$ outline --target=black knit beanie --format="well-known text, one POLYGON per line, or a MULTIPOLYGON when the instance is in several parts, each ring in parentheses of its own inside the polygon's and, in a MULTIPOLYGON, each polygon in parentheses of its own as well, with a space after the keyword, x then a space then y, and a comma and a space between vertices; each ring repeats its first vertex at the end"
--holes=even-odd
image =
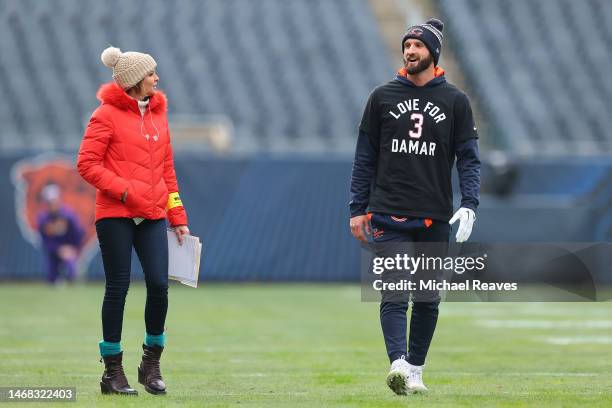
POLYGON ((444 25, 442 21, 434 18, 431 18, 423 24, 411 26, 404 35, 402 39, 402 54, 404 50, 404 43, 407 39, 412 38, 421 40, 426 46, 432 55, 434 61, 434 65, 437 66, 441 51, 443 36, 443 29, 444 25))

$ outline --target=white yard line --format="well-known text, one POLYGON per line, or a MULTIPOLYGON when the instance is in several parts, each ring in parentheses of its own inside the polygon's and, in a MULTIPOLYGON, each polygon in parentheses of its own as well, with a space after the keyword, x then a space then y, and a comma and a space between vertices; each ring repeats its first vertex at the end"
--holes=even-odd
MULTIPOLYGON (((590 372, 497 372, 473 372, 451 371, 442 371, 428 370, 427 373, 432 376, 442 375, 447 376, 480 376, 503 377, 593 377, 601 374, 590 372)), ((266 372, 243 373, 229 374, 233 377, 273 377, 281 375, 286 376, 307 377, 311 375, 342 376, 365 376, 380 377, 382 374, 376 371, 339 371, 327 372, 323 371, 319 372, 311 371, 289 372, 279 371, 270 373, 266 372)))
POLYGON ((446 371, 442 372, 438 371, 431 371, 432 375, 451 375, 470 376, 479 375, 495 377, 537 377, 541 376, 546 377, 591 377, 601 375, 597 373, 585 372, 501 372, 497 373, 487 372, 460 372, 446 371))
POLYGON ((578 303, 550 303, 546 302, 526 303, 512 302, 514 303, 469 303, 447 302, 440 305, 440 318, 457 316, 474 317, 499 317, 504 315, 516 317, 526 317, 537 318, 558 317, 579 319, 587 317, 609 317, 611 312, 611 308, 609 304, 601 303, 596 304, 578 303))
POLYGON ((579 336, 547 337, 543 337, 536 338, 539 340, 549 344, 556 345, 563 345, 586 344, 612 344, 612 336, 586 336, 583 335, 579 336))
MULTIPOLYGON (((471 372, 449 371, 441 371, 429 370, 427 374, 432 377, 441 376, 466 376, 464 377, 484 376, 492 378, 505 377, 594 377, 602 375, 601 373, 587 372, 501 372, 497 373, 491 372, 471 372)), ((227 374, 228 377, 239 378, 260 378, 291 377, 310 378, 308 377, 321 375, 330 376, 352 376, 377 378, 384 376, 385 372, 371 371, 323 372, 309 371, 292 372, 282 371, 264 372, 242 373, 227 374)), ((69 374, 59 374, 58 377, 73 378, 99 378, 100 374, 86 373, 71 373, 69 374)), ((27 375, 16 373, 12 374, 4 373, 0 373, 0 378, 22 378, 27 375)), ((217 377, 224 377, 224 375, 217 373, 217 377)), ((302 395, 306 393, 297 393, 294 395, 302 395)), ((31 375, 26 376, 31 378, 31 375)))
POLYGON ((530 319, 514 319, 510 320, 498 319, 483 319, 475 321, 475 324, 482 327, 491 328, 517 328, 540 329, 608 329, 612 328, 612 320, 552 320, 530 319))

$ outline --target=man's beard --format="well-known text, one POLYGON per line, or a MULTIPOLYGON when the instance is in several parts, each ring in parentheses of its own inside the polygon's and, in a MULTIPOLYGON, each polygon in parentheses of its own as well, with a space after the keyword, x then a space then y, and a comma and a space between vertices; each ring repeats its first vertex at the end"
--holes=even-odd
POLYGON ((427 69, 433 62, 433 57, 430 53, 428 56, 423 59, 420 59, 416 66, 414 66, 410 68, 408 66, 408 59, 404 57, 405 68, 406 66, 407 72, 411 75, 415 75, 420 73, 427 69))

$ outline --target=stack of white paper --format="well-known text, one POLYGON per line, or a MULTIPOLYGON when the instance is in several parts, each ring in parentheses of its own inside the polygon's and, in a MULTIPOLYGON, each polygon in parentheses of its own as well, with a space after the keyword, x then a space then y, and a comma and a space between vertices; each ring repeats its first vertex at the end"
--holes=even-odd
POLYGON ((184 284, 196 288, 198 283, 199 271, 202 245, 198 237, 190 235, 183 235, 183 243, 181 246, 173 230, 168 230, 169 264, 168 272, 169 279, 177 280, 184 284))

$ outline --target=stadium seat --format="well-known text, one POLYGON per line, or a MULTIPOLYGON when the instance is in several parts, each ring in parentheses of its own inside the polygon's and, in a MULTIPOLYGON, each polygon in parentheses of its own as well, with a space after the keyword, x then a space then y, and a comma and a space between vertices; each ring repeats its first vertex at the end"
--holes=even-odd
POLYGON ((443 16, 448 19, 447 30, 457 49, 456 53, 476 91, 482 100, 494 130, 493 136, 498 135, 514 152, 531 154, 562 153, 596 154, 612 151, 612 114, 612 86, 606 77, 612 66, 610 58, 611 31, 606 18, 612 16, 612 3, 593 0, 580 1, 562 0, 536 2, 527 0, 506 1, 502 0, 441 0, 439 4, 443 16))
POLYGON ((87 118, 96 106, 95 93, 99 85, 111 79, 111 72, 99 62, 99 54, 108 45, 119 46, 123 51, 136 50, 151 53, 157 60, 161 88, 168 93, 170 120, 173 114, 224 114, 234 123, 236 144, 257 150, 324 151, 339 146, 354 146, 355 131, 366 99, 372 87, 392 77, 394 71, 376 27, 376 22, 367 0, 321 0, 299 1, 265 0, 254 2, 242 0, 184 0, 177 4, 160 0, 99 2, 94 0, 64 0, 49 2, 7 0, 0 9, 0 90, 14 98, 14 106, 0 108, 0 149, 14 144, 11 140, 22 140, 24 148, 53 148, 74 150, 78 147, 87 118), (141 18, 146 8, 147 18, 141 18))

